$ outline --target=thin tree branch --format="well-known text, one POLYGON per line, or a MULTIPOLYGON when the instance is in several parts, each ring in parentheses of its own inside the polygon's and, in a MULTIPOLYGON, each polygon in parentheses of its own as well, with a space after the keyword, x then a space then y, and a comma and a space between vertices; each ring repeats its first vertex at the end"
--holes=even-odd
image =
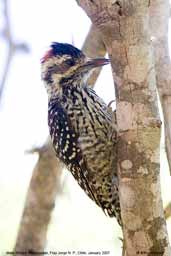
POLYGON ((16 43, 13 37, 11 29, 9 14, 8 12, 9 8, 9 4, 8 0, 3 0, 3 6, 4 12, 3 10, 4 16, 4 23, 5 23, 2 35, 6 41, 7 43, 7 54, 3 71, 0 84, 0 101, 2 98, 3 94, 5 86, 5 85, 10 68, 10 65, 13 57, 16 52, 17 51, 21 51, 28 54, 29 50, 28 46, 24 43, 16 43))

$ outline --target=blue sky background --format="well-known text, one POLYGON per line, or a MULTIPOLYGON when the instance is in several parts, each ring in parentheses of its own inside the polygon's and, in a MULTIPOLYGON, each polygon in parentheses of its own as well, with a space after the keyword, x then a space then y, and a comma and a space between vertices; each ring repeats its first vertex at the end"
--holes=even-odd
MULTIPOLYGON (((0 204, 1 208, 0 215, 0 234, 3 234, 0 239, 0 255, 4 255, 4 252, 13 248, 18 227, 22 212, 22 208, 34 166, 38 158, 37 154, 30 155, 24 152, 36 146, 42 145, 48 136, 47 117, 47 97, 46 92, 40 79, 40 59, 47 48, 52 41, 67 42, 72 44, 73 40, 76 47, 81 48, 85 37, 89 29, 90 21, 81 9, 74 1, 62 0, 35 0, 10 0, 9 7, 13 35, 16 41, 25 41, 29 46, 31 51, 28 55, 19 53, 13 58, 5 88, 4 94, 0 108, 0 204)), ((65 181, 66 187, 54 211, 48 233, 47 250, 102 250, 110 250, 111 256, 115 250, 115 255, 119 255, 119 249, 121 245, 118 238, 120 229, 114 220, 104 216, 103 212, 88 199, 69 175, 66 171, 62 176, 65 181)), ((107 103, 114 98, 114 91, 110 67, 105 67, 96 84, 96 91, 107 103)), ((171 181, 164 152, 164 147, 162 143, 162 188, 164 204, 171 200, 171 194, 170 187, 171 181)), ((5 59, 6 49, 5 41, 0 37, 0 72, 2 72, 5 59)), ((3 18, 1 15, 0 20, 0 31, 3 26, 3 18)), ((171 232, 171 221, 168 221, 168 227, 171 232)), ((0 2, 0 11, 3 6, 0 2)))

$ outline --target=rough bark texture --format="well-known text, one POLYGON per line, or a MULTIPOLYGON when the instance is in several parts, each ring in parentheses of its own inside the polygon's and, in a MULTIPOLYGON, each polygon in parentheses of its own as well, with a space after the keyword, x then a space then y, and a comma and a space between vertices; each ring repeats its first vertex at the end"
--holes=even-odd
POLYGON ((93 0, 79 0, 78 2, 102 34, 102 38, 106 46, 111 59, 116 92, 117 120, 119 129, 121 133, 118 143, 118 161, 120 181, 120 195, 124 234, 124 239, 126 243, 126 256, 133 256, 138 254, 151 255, 170 255, 170 251, 163 210, 160 188, 159 163, 160 129, 161 124, 158 113, 156 93, 155 86, 156 88, 155 74, 151 44, 149 25, 149 9, 150 1, 144 0, 131 1, 93 0))
MULTIPOLYGON (((30 184, 26 200, 23 214, 19 230, 16 244, 15 251, 29 251, 27 250, 41 251, 45 248, 46 240, 46 235, 48 226, 50 219, 51 213, 54 207, 56 196, 60 191, 60 182, 59 184, 62 166, 57 159, 53 150, 50 139, 49 137, 46 142, 42 148, 38 151, 39 155, 39 159, 33 171, 33 175, 30 184)), ((92 25, 86 38, 82 48, 85 53, 90 57, 100 56, 104 56, 106 52, 104 46, 101 42, 99 34, 92 25)), ((93 87, 99 74, 100 70, 92 73, 90 77, 89 82, 93 87)))
POLYGON ((165 137, 165 143, 167 156, 171 174, 171 113, 171 63, 169 54, 168 41, 168 26, 170 13, 170 9, 169 0, 154 0, 156 1, 151 1, 150 6, 150 17, 151 33, 154 39, 152 40, 154 48, 156 73, 157 85, 159 94, 164 117, 165 137))

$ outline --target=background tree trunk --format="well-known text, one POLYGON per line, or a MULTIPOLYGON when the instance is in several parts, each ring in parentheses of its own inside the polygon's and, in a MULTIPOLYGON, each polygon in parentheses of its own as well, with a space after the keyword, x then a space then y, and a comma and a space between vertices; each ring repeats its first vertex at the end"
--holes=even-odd
POLYGON ((15 251, 27 252, 36 251, 36 252, 43 251, 46 241, 46 236, 47 230, 51 215, 52 210, 54 209, 55 203, 56 195, 61 193, 60 178, 63 166, 56 157, 51 144, 50 140, 48 139, 44 146, 38 150, 36 150, 39 154, 39 159, 33 171, 33 175, 31 180, 29 189, 27 194, 25 206, 23 216, 21 222, 16 244, 15 251))
POLYGON ((170 251, 164 216, 160 189, 159 162, 160 136, 160 127, 161 123, 159 118, 157 105, 156 88, 155 72, 154 68, 149 25, 149 6, 150 2, 146 0, 128 1, 79 0, 78 2, 102 34, 102 38, 107 48, 111 61, 115 84, 117 111, 117 120, 120 133, 120 138, 118 144, 118 161, 120 181, 120 199, 121 203, 124 237, 126 244, 126 255, 133 256, 139 254, 151 255, 157 253, 160 255, 170 255, 170 251))
POLYGON ((151 1, 150 8, 150 17, 151 33, 154 39, 152 40, 154 48, 156 73, 157 85, 158 90, 164 118, 165 138, 165 144, 168 162, 169 163, 170 173, 171 175, 171 113, 171 63, 169 54, 168 39, 168 27, 170 12, 170 7, 169 0, 158 0, 154 1, 151 1))

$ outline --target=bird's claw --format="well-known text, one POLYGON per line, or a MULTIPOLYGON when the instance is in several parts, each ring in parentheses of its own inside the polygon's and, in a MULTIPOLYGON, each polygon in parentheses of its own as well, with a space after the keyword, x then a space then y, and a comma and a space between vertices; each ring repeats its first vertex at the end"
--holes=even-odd
POLYGON ((112 100, 108 103, 107 107, 108 105, 108 108, 111 108, 112 103, 116 102, 114 101, 116 100, 112 100))

